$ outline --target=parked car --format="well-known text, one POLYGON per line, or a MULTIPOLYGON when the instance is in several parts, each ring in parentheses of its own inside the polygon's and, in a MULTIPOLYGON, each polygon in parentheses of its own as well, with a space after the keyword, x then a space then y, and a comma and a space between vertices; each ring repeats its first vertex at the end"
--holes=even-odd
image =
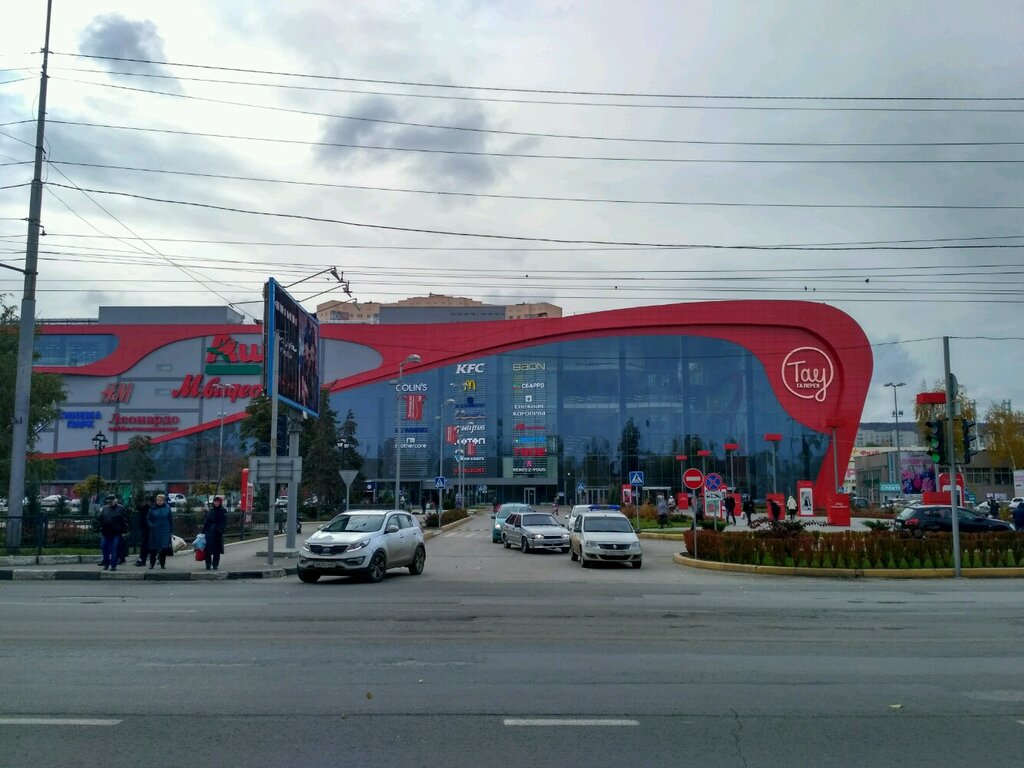
POLYGON ((526 513, 514 512, 505 519, 502 528, 502 543, 506 549, 516 546, 525 554, 535 550, 554 549, 564 553, 569 551, 569 532, 560 524, 555 516, 549 513, 531 512, 526 513))
POLYGON ((851 509, 867 509, 870 505, 870 501, 866 497, 854 496, 850 498, 850 503, 851 509))
MULTIPOLYGON (((895 520, 896 527, 916 533, 933 532, 952 532, 952 513, 951 506, 923 505, 904 509, 895 520)), ((999 532, 1013 531, 1012 527, 1008 522, 983 515, 964 508, 958 508, 958 527, 961 532, 968 533, 999 532)))
POLYGON ((620 512, 621 508, 617 505, 599 504, 578 504, 573 506, 572 510, 566 515, 567 521, 566 526, 570 531, 573 528, 576 520, 581 514, 592 511, 611 511, 620 512))
POLYGON ((187 503, 187 499, 185 495, 181 493, 168 493, 166 500, 168 504, 173 507, 184 507, 187 503))
POLYGON ((621 512, 605 511, 585 512, 577 518, 570 536, 570 556, 573 561, 578 560, 583 568, 589 567, 592 563, 607 562, 630 563, 635 568, 642 568, 642 549, 639 539, 630 522, 621 512))
POLYGON ((300 549, 297 570, 299 579, 305 583, 314 583, 323 575, 361 575, 371 582, 380 582, 390 569, 406 567, 412 575, 420 575, 424 568, 426 554, 422 530, 411 514, 398 510, 362 510, 337 515, 308 538, 300 549))
POLYGON ((492 516, 494 523, 491 530, 492 534, 492 543, 500 543, 502 540, 502 526, 507 517, 514 512, 525 513, 534 511, 530 505, 519 503, 505 503, 500 505, 492 516))
POLYGON ((69 509, 72 510, 80 509, 81 503, 80 499, 73 499, 69 497, 58 494, 43 497, 39 500, 40 506, 45 509, 51 509, 59 505, 62 499, 69 509))

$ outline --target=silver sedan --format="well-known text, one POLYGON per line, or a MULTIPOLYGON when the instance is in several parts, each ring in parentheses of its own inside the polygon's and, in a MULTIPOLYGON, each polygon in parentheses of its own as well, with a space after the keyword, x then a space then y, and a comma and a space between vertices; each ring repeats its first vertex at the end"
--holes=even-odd
POLYGON ((524 554, 534 550, 551 549, 565 553, 569 551, 569 532, 557 520, 553 515, 545 513, 513 513, 506 518, 502 528, 502 541, 506 549, 516 545, 524 554))

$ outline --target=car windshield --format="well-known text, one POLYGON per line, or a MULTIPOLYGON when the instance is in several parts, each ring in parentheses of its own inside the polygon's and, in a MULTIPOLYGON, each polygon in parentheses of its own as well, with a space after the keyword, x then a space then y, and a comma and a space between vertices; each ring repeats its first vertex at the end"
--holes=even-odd
POLYGON ((532 514, 524 516, 523 523, 524 526, 558 526, 559 524, 553 516, 548 514, 532 514))
POLYGON ((583 519, 583 530, 589 532, 633 532, 632 525, 623 517, 607 517, 586 515, 583 519))
POLYGON ((525 508, 521 505, 510 505, 506 504, 499 508, 496 514, 496 519, 505 519, 511 514, 517 512, 526 512, 531 511, 527 508, 525 508))
POLYGON ((340 515, 329 522, 322 530, 329 532, 365 532, 380 531, 384 520, 384 515, 350 514, 352 515, 340 515))

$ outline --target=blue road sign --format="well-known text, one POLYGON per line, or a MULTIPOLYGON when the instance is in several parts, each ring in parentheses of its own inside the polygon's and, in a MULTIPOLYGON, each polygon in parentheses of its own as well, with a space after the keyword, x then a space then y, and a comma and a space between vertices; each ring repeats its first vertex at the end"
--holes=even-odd
POLYGON ((434 481, 435 489, 440 489, 442 490, 446 488, 446 478, 443 476, 436 476, 434 481))
POLYGON ((629 484, 632 486, 644 486, 644 471, 632 470, 629 473, 629 484))
POLYGON ((577 484, 576 488, 577 492, 582 492, 586 489, 584 483, 581 482, 577 484))
POLYGON ((712 472, 707 474, 705 478, 705 488, 710 491, 718 491, 724 486, 724 480, 720 474, 712 472))

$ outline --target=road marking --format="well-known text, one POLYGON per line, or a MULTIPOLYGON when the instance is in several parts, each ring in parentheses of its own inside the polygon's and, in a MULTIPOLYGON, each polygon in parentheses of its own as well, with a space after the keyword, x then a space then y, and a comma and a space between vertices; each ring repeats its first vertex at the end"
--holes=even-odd
POLYGON ((611 727, 638 726, 640 721, 624 719, 523 719, 507 718, 502 722, 506 726, 516 726, 535 727, 552 726, 611 727))
POLYGON ((61 725, 104 726, 112 726, 122 723, 120 719, 63 718, 18 718, 6 717, 0 719, 0 725, 61 725))

